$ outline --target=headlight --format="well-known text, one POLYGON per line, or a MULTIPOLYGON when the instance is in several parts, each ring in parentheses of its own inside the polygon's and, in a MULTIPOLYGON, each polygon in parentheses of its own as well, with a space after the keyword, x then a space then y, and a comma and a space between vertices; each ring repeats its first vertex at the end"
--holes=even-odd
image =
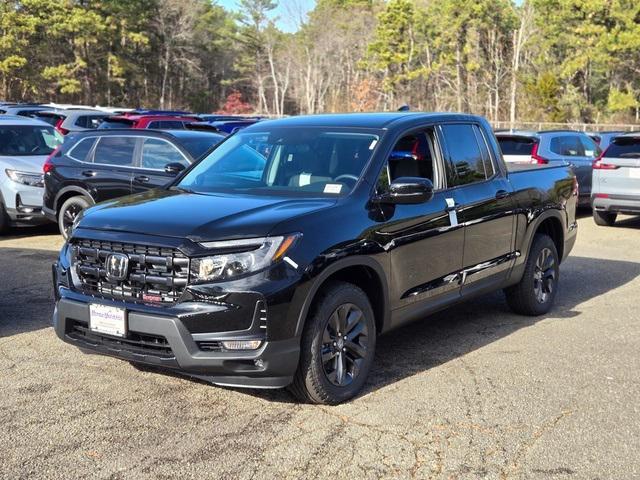
POLYGON ((44 178, 43 174, 32 173, 26 172, 21 172, 16 170, 6 169, 5 172, 8 177, 13 181, 22 184, 30 186, 43 187, 44 185, 44 178))
POLYGON ((205 242, 200 244, 204 247, 222 251, 218 254, 205 257, 194 258, 191 262, 191 277, 197 282, 224 280, 260 270, 282 259, 288 250, 294 245, 300 234, 293 235, 217 242, 205 242))

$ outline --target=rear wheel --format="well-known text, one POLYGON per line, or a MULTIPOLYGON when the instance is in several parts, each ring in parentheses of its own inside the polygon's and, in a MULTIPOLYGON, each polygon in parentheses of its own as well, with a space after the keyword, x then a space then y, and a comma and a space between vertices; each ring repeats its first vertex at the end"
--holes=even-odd
POLYGON ((535 316, 547 313, 552 306, 557 292, 559 276, 559 261, 557 252, 554 242, 548 235, 538 234, 534 238, 527 260, 523 277, 519 283, 504 290, 509 305, 514 312, 524 315, 535 316))
POLYGON ((91 202, 85 196, 80 195, 69 198, 65 201, 60 208, 58 215, 58 224, 61 235, 66 239, 67 239, 71 231, 71 229, 76 218, 82 211, 90 206, 91 202))
POLYGON ((321 404, 337 404, 353 398, 361 389, 365 382, 373 361, 376 339, 376 329, 373 311, 367 296, 361 289, 352 284, 344 282, 334 282, 323 290, 307 320, 302 338, 300 363, 290 389, 294 395, 303 401, 321 404))
POLYGON ((617 214, 613 212, 600 211, 593 209, 593 217, 596 224, 600 226, 612 226, 616 223, 617 214))

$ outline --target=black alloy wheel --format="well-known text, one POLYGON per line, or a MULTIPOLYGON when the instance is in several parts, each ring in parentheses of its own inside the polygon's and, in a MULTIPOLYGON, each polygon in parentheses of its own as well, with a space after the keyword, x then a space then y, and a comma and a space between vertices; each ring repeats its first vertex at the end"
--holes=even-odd
POLYGON ((525 315, 534 316, 545 314, 550 310, 554 302, 557 292, 560 272, 559 267, 560 262, 554 241, 547 234, 537 234, 534 238, 526 260, 524 271, 518 283, 504 290, 508 304, 514 312, 525 315))
POLYGON ((300 361, 292 383, 289 388, 294 395, 303 401, 320 404, 337 404, 348 400, 356 396, 365 384, 374 359, 376 339, 376 322, 370 301, 366 293, 356 285, 342 281, 334 281, 322 288, 315 299, 306 320, 301 340, 300 361))
POLYGON ((73 224, 79 214, 91 205, 90 201, 83 196, 74 196, 65 201, 60 208, 58 219, 59 229, 62 236, 66 239, 70 236, 73 224))
POLYGON ((355 304, 347 303, 339 306, 327 321, 323 337, 322 352, 321 356, 325 375, 332 384, 341 387, 351 384, 361 371, 361 366, 367 356, 367 346, 368 330, 363 313, 355 304))
POLYGON ((536 260, 534 278, 534 290, 537 301, 542 304, 546 303, 548 299, 553 293, 555 285, 556 270, 557 270, 554 256, 549 248, 543 248, 540 252, 536 260))

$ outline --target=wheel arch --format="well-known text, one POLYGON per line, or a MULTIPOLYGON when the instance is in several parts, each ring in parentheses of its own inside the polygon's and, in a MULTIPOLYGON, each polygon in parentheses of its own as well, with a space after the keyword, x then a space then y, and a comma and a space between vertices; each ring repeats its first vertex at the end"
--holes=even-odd
POLYGON ((75 186, 66 187, 60 190, 56 196, 54 205, 55 207, 56 217, 59 215, 60 209, 64 202, 70 198, 74 196, 84 196, 90 201, 91 205, 95 205, 95 201, 90 193, 85 189, 79 186, 75 186))
POLYGON ((560 211, 554 210, 548 210, 537 218, 537 221, 529 227, 529 231, 525 243, 526 248, 523 252, 524 264, 528 258, 535 236, 542 233, 548 235, 553 241, 557 251, 559 260, 562 261, 564 253, 565 231, 560 211))
POLYGON ((339 280, 354 284, 363 290, 367 296, 374 312, 377 333, 384 331, 389 324, 389 300, 388 285, 383 268, 378 262, 368 257, 351 257, 337 262, 323 270, 314 280, 307 294, 297 319, 296 336, 301 335, 308 314, 323 287, 333 281, 339 280))

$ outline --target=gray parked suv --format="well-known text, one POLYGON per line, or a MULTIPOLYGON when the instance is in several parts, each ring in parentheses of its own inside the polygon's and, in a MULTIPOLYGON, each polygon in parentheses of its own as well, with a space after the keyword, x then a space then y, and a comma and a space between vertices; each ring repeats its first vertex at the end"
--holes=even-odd
POLYGON ((640 132, 622 135, 614 138, 604 154, 593 164, 593 182, 592 197, 593 216, 596 224, 604 226, 612 226, 615 222, 618 213, 633 214, 640 214, 640 132))
POLYGON ((29 118, 10 115, 0 115, 0 232, 10 225, 27 225, 48 222, 42 213, 42 202, 44 189, 43 172, 43 165, 47 158, 62 141, 61 135, 49 124, 29 118))
POLYGON ((573 166, 579 183, 579 206, 589 206, 590 202, 592 174, 593 163, 601 152, 599 146, 587 135, 581 132, 567 130, 534 132, 524 131, 499 131, 495 133, 502 150, 504 160, 509 163, 524 163, 543 164, 563 162, 573 166))

